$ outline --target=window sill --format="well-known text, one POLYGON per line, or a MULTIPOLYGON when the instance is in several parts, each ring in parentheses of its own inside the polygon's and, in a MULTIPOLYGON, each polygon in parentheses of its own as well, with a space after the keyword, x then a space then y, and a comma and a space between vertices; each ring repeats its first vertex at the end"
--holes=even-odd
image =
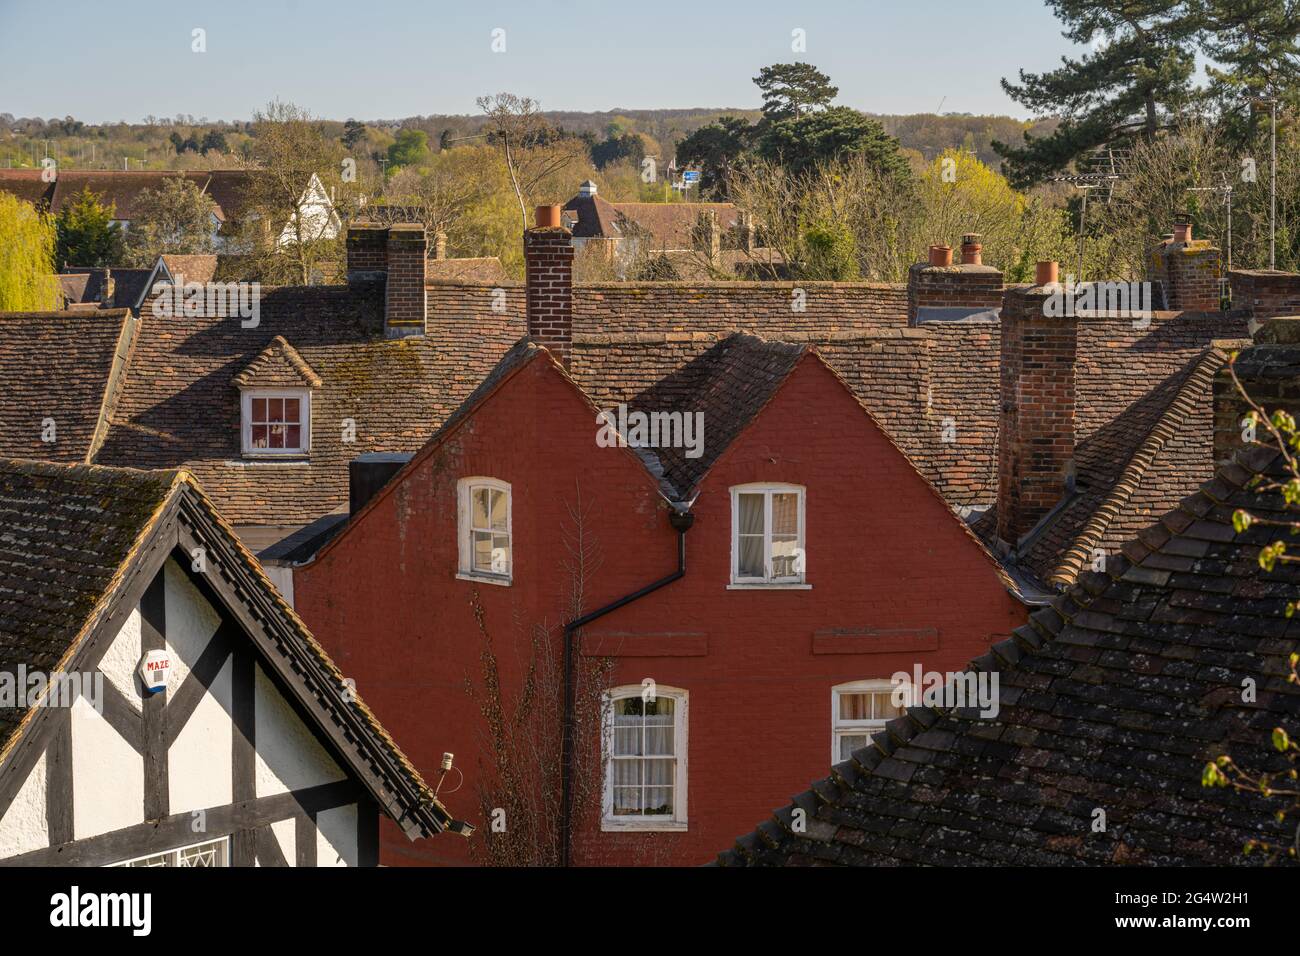
POLYGON ((306 453, 296 453, 292 455, 277 456, 271 455, 258 455, 250 454, 241 459, 233 459, 226 462, 227 466, 234 467, 245 467, 269 465, 296 466, 300 467, 310 465, 310 456, 306 453))
POLYGON ((811 590, 813 585, 806 583, 733 583, 726 585, 728 590, 811 590))
POLYGON ((464 572, 457 572, 455 576, 457 579, 489 584, 499 586, 508 587, 512 585, 512 578, 493 577, 493 576, 473 574, 464 572))
POLYGON ((686 832, 688 828, 688 821, 676 821, 650 822, 646 821, 628 822, 602 819, 601 826, 602 832, 686 832))

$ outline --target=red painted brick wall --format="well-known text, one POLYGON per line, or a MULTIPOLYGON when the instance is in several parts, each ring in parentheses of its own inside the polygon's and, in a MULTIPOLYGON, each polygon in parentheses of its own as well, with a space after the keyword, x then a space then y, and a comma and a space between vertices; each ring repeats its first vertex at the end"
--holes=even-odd
MULTIPOLYGON (((760 415, 723 455, 700 488, 683 579, 590 625, 584 639, 603 654, 618 648, 611 684, 638 684, 646 678, 689 691, 688 830, 654 836, 583 832, 577 863, 705 862, 829 770, 831 763, 831 688, 846 681, 884 677, 920 662, 926 670, 957 670, 1026 619, 1024 610, 1005 590, 991 559, 819 359, 810 354, 760 415), (806 486, 807 590, 730 590, 730 486, 761 480, 806 486), (907 632, 937 632, 937 646, 917 652, 907 632)), ((467 781, 445 801, 456 814, 482 825, 474 796, 482 722, 464 684, 479 675, 481 641, 469 602, 476 587, 507 685, 514 686, 532 623, 566 619, 563 530, 579 492, 589 509, 588 531, 602 556, 583 605, 588 611, 666 574, 675 567, 675 535, 649 475, 627 450, 597 447, 595 414, 550 363, 538 359, 507 381, 435 455, 420 463, 314 563, 295 573, 297 609, 420 770, 432 781, 442 752, 453 751, 467 781), (457 580, 455 479, 477 474, 512 482, 515 582, 505 588, 457 580)), ((449 835, 411 845, 388 823, 383 830, 383 861, 392 865, 468 860, 463 840, 449 835)))

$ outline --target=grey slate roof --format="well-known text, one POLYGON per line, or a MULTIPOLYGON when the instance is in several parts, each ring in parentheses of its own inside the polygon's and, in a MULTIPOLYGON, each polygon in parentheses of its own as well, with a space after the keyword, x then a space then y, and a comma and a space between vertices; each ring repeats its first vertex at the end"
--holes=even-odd
POLYGON ((1090 864, 1215 865, 1256 862, 1241 851, 1252 837, 1288 844, 1296 822, 1281 827, 1272 816, 1285 802, 1201 785, 1204 764, 1225 752, 1248 769, 1276 771, 1287 766, 1269 744, 1272 727, 1285 726, 1294 734, 1300 715, 1300 688, 1287 682, 1289 656, 1300 649, 1300 624, 1285 616, 1286 603, 1300 595, 1300 569, 1287 564, 1265 573, 1257 562, 1258 551, 1278 533, 1259 524, 1238 535, 1231 521, 1237 507, 1273 519, 1287 515, 1279 495, 1253 490, 1256 475, 1281 476, 1277 452, 1254 445, 1109 561, 1106 574, 1084 573, 1072 588, 972 665, 974 672, 999 672, 1001 709, 995 718, 980 718, 975 711, 912 706, 842 765, 718 858, 722 865, 1090 864), (1255 681, 1257 701, 1242 702, 1242 681, 1255 681), (1092 832, 1095 810, 1106 812, 1106 831, 1092 832), (795 809, 806 815, 803 832, 797 832, 795 809))

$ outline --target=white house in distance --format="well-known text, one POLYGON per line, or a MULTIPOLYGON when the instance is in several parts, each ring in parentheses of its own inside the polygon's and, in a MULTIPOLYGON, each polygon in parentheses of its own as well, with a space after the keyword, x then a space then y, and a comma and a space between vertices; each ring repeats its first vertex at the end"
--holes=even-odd
POLYGON ((188 473, 0 459, 0 503, 6 530, 0 543, 0 866, 327 866, 376 865, 381 812, 412 838, 459 839, 473 831, 450 815, 256 564, 188 473))

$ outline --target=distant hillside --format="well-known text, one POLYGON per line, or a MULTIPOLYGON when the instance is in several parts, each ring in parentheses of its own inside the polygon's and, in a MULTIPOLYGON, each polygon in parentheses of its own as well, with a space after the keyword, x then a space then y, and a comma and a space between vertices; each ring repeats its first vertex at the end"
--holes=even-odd
MULTIPOLYGON (((206 117, 178 116, 174 119, 149 117, 145 123, 85 124, 70 116, 63 119, 19 118, 0 113, 0 167, 38 166, 43 155, 57 158, 62 168, 136 169, 209 168, 243 164, 250 157, 252 126, 247 122, 208 121, 206 117), (173 132, 202 139, 210 129, 222 132, 229 152, 200 156, 194 152, 177 153, 170 141, 173 132)), ((1025 122, 1009 117, 950 114, 872 115, 906 149, 917 151, 928 161, 950 146, 972 151, 981 161, 996 167, 998 160, 991 147, 993 139, 1016 142, 1026 129, 1043 136, 1056 126, 1056 120, 1025 122)), ((576 134, 587 134, 600 141, 609 133, 637 132, 648 140, 648 150, 669 158, 682 138, 727 114, 755 120, 761 115, 757 109, 700 108, 612 111, 597 112, 549 111, 543 115, 553 124, 576 134)), ((380 150, 400 128, 423 130, 435 151, 444 135, 451 141, 480 135, 485 121, 480 115, 430 115, 365 121, 375 135, 371 146, 380 150)), ((331 135, 342 136, 343 119, 322 120, 331 135)))

